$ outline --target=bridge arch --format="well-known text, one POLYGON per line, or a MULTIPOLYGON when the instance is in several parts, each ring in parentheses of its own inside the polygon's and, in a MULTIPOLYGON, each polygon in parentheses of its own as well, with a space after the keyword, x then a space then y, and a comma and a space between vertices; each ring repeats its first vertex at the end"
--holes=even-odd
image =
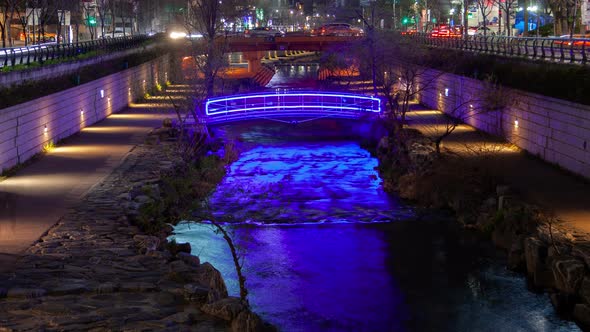
POLYGON ((204 112, 204 122, 208 124, 219 124, 231 122, 258 119, 266 119, 284 122, 304 122, 322 118, 332 118, 355 119, 377 116, 381 114, 381 100, 376 97, 358 94, 335 92, 301 91, 290 91, 278 92, 259 93, 218 97, 208 99, 205 103, 204 112))

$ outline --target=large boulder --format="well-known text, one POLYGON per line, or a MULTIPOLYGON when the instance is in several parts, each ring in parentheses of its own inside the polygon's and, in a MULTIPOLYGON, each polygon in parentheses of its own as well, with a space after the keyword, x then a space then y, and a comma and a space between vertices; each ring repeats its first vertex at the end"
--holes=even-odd
POLYGON ((583 280, 581 285, 579 289, 579 295, 582 300, 587 304, 590 304, 590 276, 586 276, 583 280))
POLYGON ((586 304, 576 304, 574 308, 573 315, 574 320, 580 325, 584 331, 586 331, 590 330, 590 305, 586 304))
POLYGON ((249 310, 245 310, 240 312, 236 318, 232 321, 231 326, 232 331, 237 332, 259 332, 271 330, 263 321, 258 315, 254 313, 249 310))
POLYGON ((524 249, 526 262, 526 266, 527 274, 531 277, 533 277, 535 272, 541 268, 545 265, 545 259, 547 256, 547 247, 545 243, 538 239, 534 237, 527 237, 524 242, 524 249))
POLYGON ((551 264, 551 268, 555 281, 555 287, 560 291, 567 294, 573 295, 577 293, 583 281, 585 273, 585 266, 583 262, 571 256, 564 256, 562 257, 556 257, 551 264))
POLYGON ((524 251, 524 247, 523 242, 525 241, 521 238, 512 243, 508 255, 508 269, 515 271, 523 271, 526 265, 524 251))
POLYGON ((576 244, 573 248, 571 254, 574 256, 579 258, 584 261, 586 265, 590 268, 590 244, 586 244, 576 243, 576 244))
POLYGON ((550 269, 546 266, 547 251, 547 247, 545 243, 534 237, 525 238, 524 247, 527 274, 532 281, 533 285, 538 288, 550 288, 554 286, 554 275, 550 269))
POLYGON ((239 298, 235 297, 227 297, 218 301, 211 303, 204 304, 200 309, 207 314, 220 318, 227 321, 231 321, 235 319, 241 312, 248 308, 243 304, 239 298))
POLYGON ((221 298, 224 298, 228 296, 227 288, 220 272, 216 269, 209 263, 205 262, 199 266, 196 272, 196 281, 205 286, 207 286, 213 291, 218 292, 221 298))

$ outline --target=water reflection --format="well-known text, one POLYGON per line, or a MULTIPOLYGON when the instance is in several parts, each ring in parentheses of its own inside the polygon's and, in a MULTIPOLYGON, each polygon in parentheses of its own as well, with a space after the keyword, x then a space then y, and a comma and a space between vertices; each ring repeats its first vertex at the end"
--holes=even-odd
MULTIPOLYGON (((240 247, 246 249, 245 272, 248 277, 247 284, 251 294, 249 299, 257 312, 287 331, 352 330, 400 330, 408 317, 401 292, 387 272, 385 246, 379 231, 361 228, 356 225, 341 225, 337 227, 325 225, 305 226, 298 225, 287 227, 238 227, 233 230, 240 247), (356 236, 357 232, 361 232, 362 236, 356 236)), ((176 228, 177 241, 190 241, 203 260, 213 262, 227 279, 230 292, 236 295, 239 291, 234 270, 227 253, 227 247, 221 238, 211 236, 211 230, 206 226, 183 224, 176 228)))
POLYGON ((271 89, 278 88, 307 89, 314 89, 318 87, 317 74, 319 68, 319 64, 297 64, 293 65, 289 64, 276 64, 275 67, 276 73, 266 87, 271 89))
MULTIPOLYGON (((311 135, 300 127, 287 130, 266 124, 242 130, 235 129, 234 133, 246 150, 230 168, 226 177, 211 197, 211 204, 218 218, 238 222, 230 228, 239 247, 245 250, 245 271, 252 307, 266 319, 286 331, 578 331, 576 324, 556 318, 547 296, 527 292, 523 278, 506 270, 500 254, 488 245, 486 240, 458 228, 455 222, 438 214, 417 219, 405 205, 383 192, 375 172, 376 160, 352 141, 338 140, 323 132, 311 135)), ((238 295, 238 286, 227 244, 206 225, 183 223, 175 228, 175 239, 180 242, 190 242, 194 253, 215 266, 223 273, 231 294, 238 295)), ((223 134, 230 137, 228 128, 223 134)))

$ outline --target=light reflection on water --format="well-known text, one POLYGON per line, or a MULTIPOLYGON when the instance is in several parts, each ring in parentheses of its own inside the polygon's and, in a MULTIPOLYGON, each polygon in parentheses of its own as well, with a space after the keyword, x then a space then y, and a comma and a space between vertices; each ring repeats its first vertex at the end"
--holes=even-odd
MULTIPOLYGON (((244 252, 247 283, 253 308, 266 319, 286 331, 577 331, 575 324, 559 320, 554 314, 547 296, 527 292, 523 278, 505 270, 502 260, 480 239, 459 229, 447 219, 433 216, 420 220, 412 220, 412 211, 397 200, 383 193, 374 169, 377 161, 354 142, 329 140, 315 140, 263 140, 265 145, 253 144, 231 167, 227 176, 211 197, 211 206, 219 219, 224 219, 222 214, 231 215, 229 219, 240 222, 247 221, 265 225, 241 224, 227 227, 233 232, 235 241, 244 252), (292 223, 271 226, 275 222, 292 223)), ((194 253, 204 261, 209 261, 222 272, 231 294, 238 295, 237 279, 227 244, 206 225, 181 223, 174 229, 177 242, 190 242, 194 253)), ((270 137, 261 129, 259 133, 241 133, 251 144, 253 138, 270 137)))
POLYGON ((244 152, 237 161, 232 164, 225 179, 211 197, 210 206, 218 220, 260 223, 347 222, 384 222, 407 217, 411 212, 382 190, 378 173, 375 169, 377 162, 367 151, 360 149, 358 144, 351 142, 338 142, 326 143, 318 142, 302 144, 295 146, 260 146, 244 152))

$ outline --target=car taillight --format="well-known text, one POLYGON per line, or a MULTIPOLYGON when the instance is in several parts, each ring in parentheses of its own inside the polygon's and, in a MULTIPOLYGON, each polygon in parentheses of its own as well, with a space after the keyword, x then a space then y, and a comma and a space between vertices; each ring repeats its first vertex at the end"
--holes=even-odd
POLYGON ((249 30, 245 30, 245 34, 249 34, 251 32, 249 30))

